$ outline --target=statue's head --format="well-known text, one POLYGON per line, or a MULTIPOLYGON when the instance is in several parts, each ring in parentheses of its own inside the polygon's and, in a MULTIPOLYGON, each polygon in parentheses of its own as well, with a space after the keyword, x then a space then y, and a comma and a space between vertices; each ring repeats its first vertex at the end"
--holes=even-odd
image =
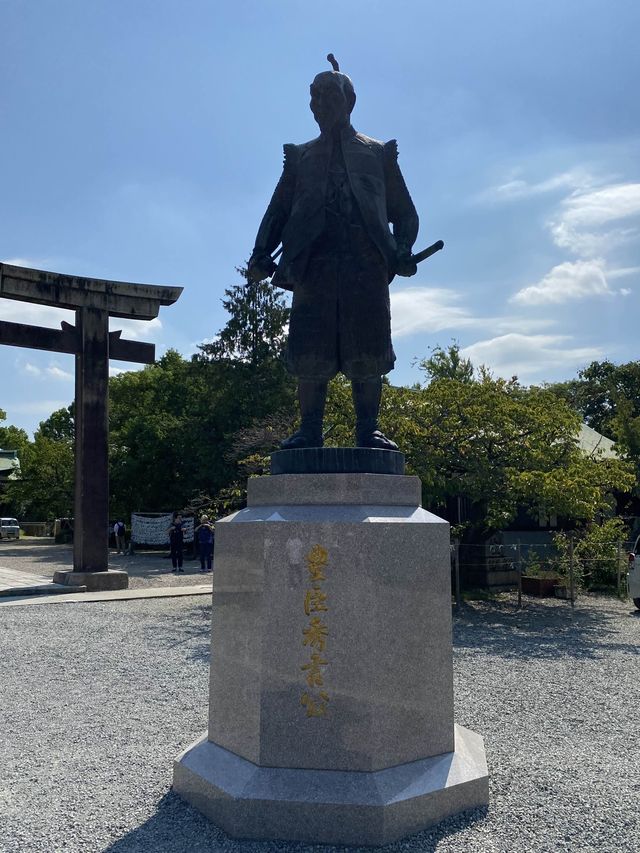
POLYGON ((356 96, 352 81, 346 74, 340 72, 338 64, 333 57, 333 54, 329 54, 328 59, 335 70, 319 73, 314 79, 310 87, 311 100, 310 107, 316 120, 322 132, 330 132, 334 127, 349 124, 349 118, 355 104, 356 96))

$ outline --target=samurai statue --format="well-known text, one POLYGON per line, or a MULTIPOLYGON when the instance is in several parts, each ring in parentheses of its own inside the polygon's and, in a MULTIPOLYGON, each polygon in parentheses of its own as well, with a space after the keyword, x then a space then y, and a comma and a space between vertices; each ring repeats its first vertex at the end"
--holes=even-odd
POLYGON ((391 341, 389 285, 395 275, 412 276, 418 270, 411 250, 418 233, 418 217, 398 165, 397 141, 383 143, 357 132, 349 120, 356 101, 354 85, 330 53, 328 59, 334 70, 318 74, 310 85, 311 109, 321 134, 306 144, 284 144, 284 169, 260 226, 248 267, 249 278, 256 281, 272 276, 272 284, 293 292, 286 360, 288 370, 297 377, 301 420, 299 429, 282 443, 283 450, 323 446, 323 420, 328 381, 341 371, 351 382, 356 419, 356 446, 397 451, 397 445, 379 430, 378 421, 383 376, 394 368, 395 356, 391 341), (277 268, 272 255, 282 242, 282 256, 277 268))

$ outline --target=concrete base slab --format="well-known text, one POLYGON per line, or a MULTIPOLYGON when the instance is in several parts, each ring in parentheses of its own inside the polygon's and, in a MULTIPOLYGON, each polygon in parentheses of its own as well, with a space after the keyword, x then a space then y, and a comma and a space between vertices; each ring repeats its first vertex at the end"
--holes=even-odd
POLYGON ((454 814, 487 805, 489 798, 487 767, 482 737, 470 730, 455 726, 455 751, 373 772, 297 769, 261 767, 207 740, 206 735, 180 755, 174 765, 174 791, 233 837, 249 839, 275 839, 326 844, 383 845, 420 831, 454 814))
POLYGON ((168 598, 203 595, 212 596, 212 588, 210 584, 205 586, 172 587, 156 588, 139 588, 120 590, 111 590, 92 592, 84 592, 84 587, 62 587, 67 594, 28 596, 0 597, 0 607, 15 606, 23 606, 47 604, 86 604, 94 602, 117 601, 126 601, 142 599, 168 598), (83 590, 83 595, 73 594, 83 590))
POLYGON ((79 572, 71 570, 64 570, 60 571, 55 571, 53 579, 54 583, 61 584, 67 586, 84 586, 87 591, 116 590, 128 588, 128 573, 123 570, 112 570, 101 572, 79 572))
POLYGON ((0 597, 29 596, 43 595, 48 596, 58 594, 67 594, 71 592, 85 592, 85 586, 74 587, 71 591, 68 586, 52 582, 49 577, 28 574, 24 572, 0 567, 0 597))

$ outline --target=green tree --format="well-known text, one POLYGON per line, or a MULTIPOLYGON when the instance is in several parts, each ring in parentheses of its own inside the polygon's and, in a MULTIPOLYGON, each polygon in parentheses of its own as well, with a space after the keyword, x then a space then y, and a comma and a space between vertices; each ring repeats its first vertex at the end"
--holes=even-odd
POLYGON ((294 405, 294 383, 284 367, 282 352, 289 312, 280 294, 264 282, 228 288, 223 302, 230 319, 212 342, 201 345, 200 352, 189 361, 170 350, 159 362, 140 371, 121 374, 110 381, 110 470, 113 513, 205 506, 231 507, 242 501, 246 473, 256 468, 243 460, 255 454, 252 428, 266 419, 290 420, 294 405))
POLYGON ((112 515, 127 514, 132 511, 158 511, 183 508, 191 494, 224 479, 224 463, 216 452, 224 438, 223 427, 217 416, 224 417, 218 404, 222 389, 215 381, 214 371, 207 371, 204 365, 183 359, 176 351, 170 350, 156 363, 141 370, 122 373, 110 380, 110 486, 112 515))
POLYGON ((37 430, 33 441, 26 444, 19 450, 20 468, 20 477, 7 484, 5 494, 5 502, 12 508, 12 512, 21 519, 39 521, 52 520, 58 517, 67 517, 73 515, 74 454, 72 444, 66 441, 56 441, 37 430))
MULTIPOLYGON (((421 477, 425 504, 439 511, 449 498, 466 497, 476 506, 477 526, 484 529, 500 528, 511 522, 522 505, 534 513, 557 514, 575 519, 589 520, 610 507, 610 491, 629 489, 633 481, 631 466, 623 461, 587 458, 577 446, 580 418, 551 391, 536 388, 525 389, 515 380, 494 379, 485 372, 479 379, 471 381, 442 378, 433 380, 427 387, 406 388, 384 385, 380 418, 382 430, 396 440, 406 455, 408 470, 421 477)), ((327 442, 338 445, 350 441, 353 417, 347 383, 335 379, 330 388, 327 407, 327 424, 333 426, 327 442)))
POLYGON ((38 429, 40 434, 55 441, 63 441, 73 445, 75 436, 74 405, 73 403, 67 407, 54 411, 46 420, 41 422, 38 429))
POLYGON ((554 537, 554 544, 557 552, 548 562, 548 568, 556 570, 568 585, 571 574, 576 588, 584 587, 588 589, 616 588, 619 574, 623 577, 626 572, 627 555, 620 546, 629 536, 622 519, 616 517, 605 520, 601 524, 591 523, 575 533, 558 532, 554 537), (572 560, 569 554, 572 550, 572 560))
MULTIPOLYGON (((0 448, 17 450, 20 464, 19 476, 3 485, 2 504, 6 511, 22 519, 37 520, 50 520, 61 515, 71 515, 73 503, 73 475, 74 469, 72 444, 55 440, 42 431, 46 421, 39 425, 32 442, 24 430, 9 425, 0 427, 0 448)), ((0 411, 0 419, 4 420, 5 413, 0 411)))
POLYGON ((576 379, 545 386, 564 399, 577 411, 585 422, 594 429, 609 437, 614 438, 621 425, 616 419, 619 413, 620 404, 625 400, 628 404, 624 412, 625 417, 640 417, 640 360, 617 365, 608 360, 600 362, 595 361, 579 372, 576 379))
POLYGON ((430 380, 443 379, 451 379, 467 383, 472 382, 474 377, 474 368, 470 359, 466 359, 461 356, 459 344, 454 341, 445 349, 438 345, 432 348, 430 356, 419 361, 418 364, 430 380))
POLYGON ((212 341, 198 346, 203 357, 212 360, 224 359, 247 364, 255 368, 280 358, 283 354, 290 311, 285 302, 282 291, 275 288, 265 281, 253 282, 248 279, 246 268, 237 268, 238 273, 246 280, 242 283, 225 289, 225 296, 222 300, 223 306, 230 316, 225 326, 212 341))
MULTIPOLYGON (((7 450, 17 450, 19 454, 29 442, 28 434, 23 429, 10 425, 0 424, 0 449, 7 450)), ((0 409, 0 422, 6 421, 6 412, 0 409)))

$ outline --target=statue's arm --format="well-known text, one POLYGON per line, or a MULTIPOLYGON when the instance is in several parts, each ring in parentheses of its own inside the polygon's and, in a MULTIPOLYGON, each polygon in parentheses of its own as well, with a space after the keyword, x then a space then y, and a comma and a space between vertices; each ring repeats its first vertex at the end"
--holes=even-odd
POLYGON ((410 257, 412 247, 417 237, 419 225, 418 215, 407 188, 398 163, 398 153, 396 139, 384 144, 384 162, 388 221, 392 224, 394 237, 397 243, 399 260, 410 257))
POLYGON ((275 269, 271 256, 281 241, 282 232, 290 214, 296 182, 296 145, 286 144, 284 148, 284 162, 283 171, 258 230, 254 247, 249 264, 249 276, 255 280, 269 277, 275 269))

